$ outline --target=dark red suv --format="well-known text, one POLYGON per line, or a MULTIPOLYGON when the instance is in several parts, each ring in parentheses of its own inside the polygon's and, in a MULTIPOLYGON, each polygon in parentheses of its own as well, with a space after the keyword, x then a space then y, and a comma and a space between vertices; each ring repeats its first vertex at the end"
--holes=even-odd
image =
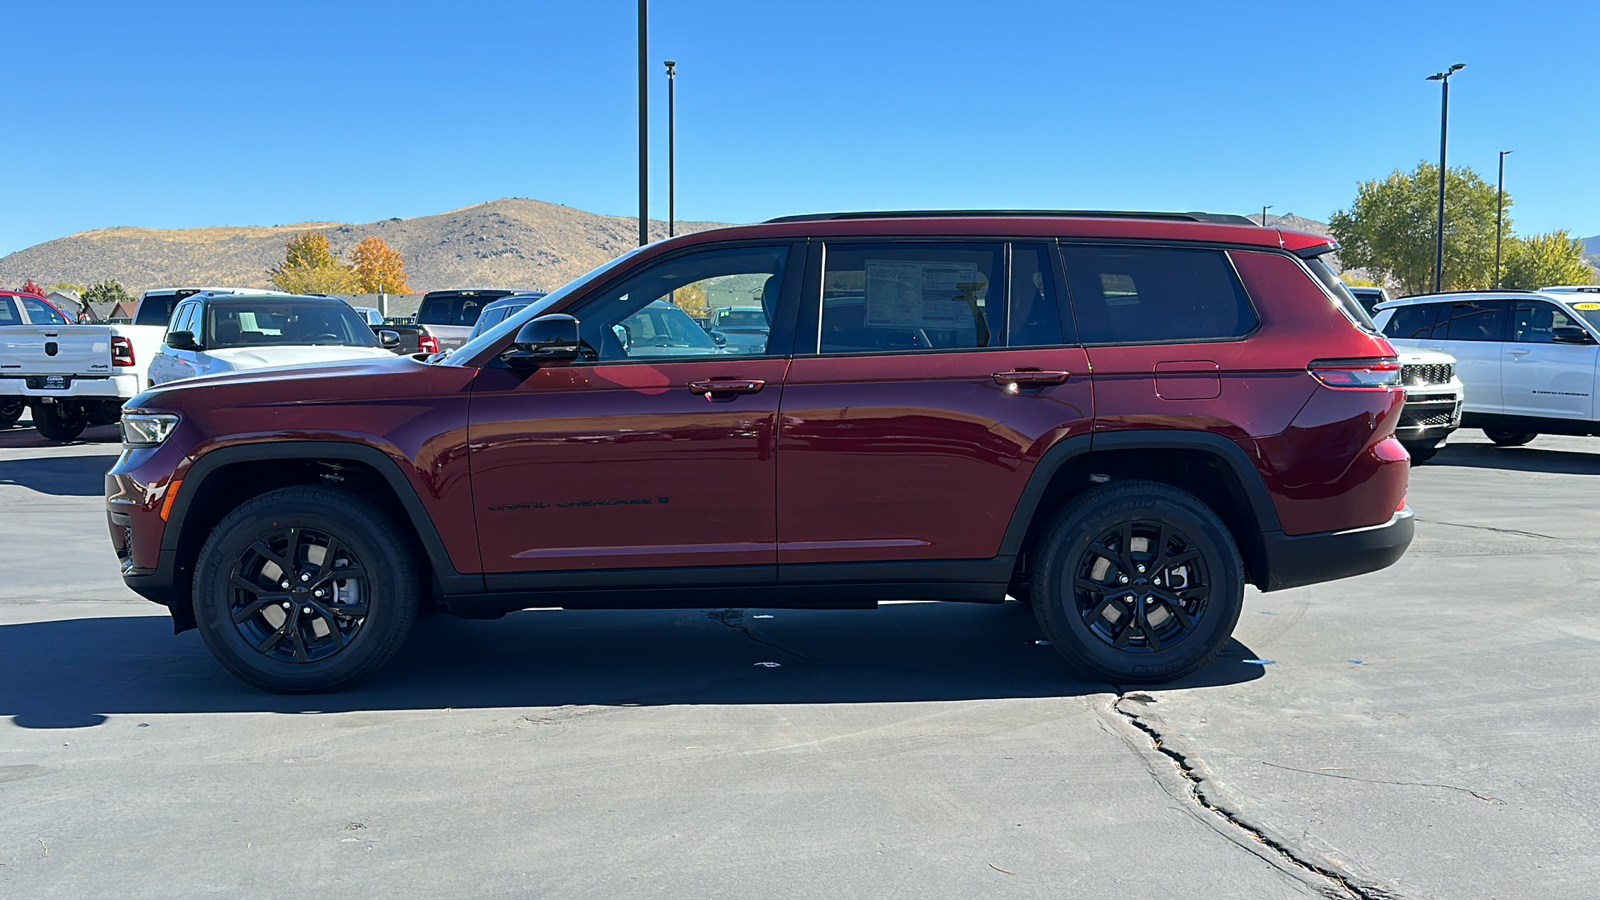
POLYGON ((1265 592, 1369 572, 1394 563, 1412 538, 1407 454, 1392 435, 1404 399, 1394 352, 1319 257, 1337 246, 1325 238, 1254 227, 1237 217, 1180 214, 1000 213, 818 214, 689 235, 638 249, 538 301, 444 358, 411 357, 258 371, 173 383, 129 401, 123 421, 126 450, 106 479, 112 540, 132 589, 169 608, 179 631, 195 627, 229 671, 270 691, 330 690, 376 670, 400 647, 421 608, 487 618, 529 606, 871 608, 885 598, 1030 603, 1055 647, 1085 671, 1118 682, 1161 682, 1193 672, 1218 655, 1237 621, 1247 581, 1265 592), (765 338, 728 347, 694 320, 714 308, 746 309, 766 323, 765 338))

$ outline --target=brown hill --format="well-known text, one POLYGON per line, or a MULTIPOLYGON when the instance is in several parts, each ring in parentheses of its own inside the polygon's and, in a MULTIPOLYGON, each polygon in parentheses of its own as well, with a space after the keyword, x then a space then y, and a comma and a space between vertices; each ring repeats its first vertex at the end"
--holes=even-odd
MULTIPOLYGON (((0 258, 0 284, 15 285, 30 277, 43 284, 66 282, 86 285, 106 278, 118 281, 134 293, 157 286, 198 285, 270 287, 268 270, 283 259, 286 239, 300 231, 325 232, 334 251, 346 259, 348 250, 368 235, 376 235, 402 254, 413 291, 474 287, 553 289, 638 245, 638 219, 597 215, 562 206, 526 199, 503 199, 442 214, 364 224, 312 223, 266 227, 219 227, 177 230, 160 230, 120 227, 82 233, 40 244, 0 258)), ((716 223, 676 223, 679 234, 716 227, 716 223)), ((651 221, 651 239, 666 237, 666 222, 651 221)))

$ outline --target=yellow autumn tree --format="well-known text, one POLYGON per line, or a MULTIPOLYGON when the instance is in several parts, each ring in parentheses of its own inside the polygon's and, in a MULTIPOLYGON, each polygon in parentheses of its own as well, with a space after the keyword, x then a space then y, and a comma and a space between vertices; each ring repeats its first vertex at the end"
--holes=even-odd
POLYGON ((339 263, 332 252, 326 235, 319 232, 306 232, 293 235, 286 243, 286 257, 284 262, 270 271, 271 281, 279 290, 300 294, 325 294, 356 293, 358 286, 357 274, 351 267, 339 263))
POLYGON ((360 293, 385 293, 410 294, 410 290, 403 260, 399 252, 391 248, 380 237, 368 236, 350 252, 360 293))

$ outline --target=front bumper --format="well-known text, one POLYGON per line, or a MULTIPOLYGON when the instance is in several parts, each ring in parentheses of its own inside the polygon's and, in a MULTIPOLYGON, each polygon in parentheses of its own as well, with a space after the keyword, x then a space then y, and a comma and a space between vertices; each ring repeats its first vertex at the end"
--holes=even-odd
POLYGON ((1413 394, 1408 392, 1407 399, 1395 429, 1395 437, 1407 443, 1442 439, 1460 427, 1463 397, 1460 392, 1436 394, 1413 394))
POLYGON ((1388 567, 1400 559, 1414 537, 1414 512, 1408 507, 1399 510, 1386 524, 1342 531, 1290 536, 1278 531, 1263 534, 1267 571, 1263 591, 1272 591, 1335 580, 1368 573, 1388 567))

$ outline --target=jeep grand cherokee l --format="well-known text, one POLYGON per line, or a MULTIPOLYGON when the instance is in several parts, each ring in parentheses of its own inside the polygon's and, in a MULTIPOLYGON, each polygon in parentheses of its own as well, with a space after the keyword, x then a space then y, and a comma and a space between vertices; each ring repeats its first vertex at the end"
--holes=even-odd
POLYGON ((401 645, 421 608, 490 619, 528 606, 577 608, 702 607, 871 608, 887 598, 1030 604, 1052 644, 1080 669, 1115 682, 1162 682, 1194 672, 1218 655, 1238 620, 1247 581, 1266 592, 1369 572, 1394 563, 1411 541, 1407 454, 1393 436, 1404 398, 1395 353, 1320 259, 1334 242, 1201 214, 1027 213, 876 213, 802 216, 678 237, 632 251, 505 320, 443 359, 391 358, 229 375, 154 389, 129 402, 123 420, 125 451, 106 478, 111 538, 131 588, 170 609, 177 630, 197 628, 222 665, 270 691, 331 690, 377 670, 401 645), (660 347, 623 325, 654 304, 695 306, 727 279, 758 283, 769 338, 759 349, 660 347))

